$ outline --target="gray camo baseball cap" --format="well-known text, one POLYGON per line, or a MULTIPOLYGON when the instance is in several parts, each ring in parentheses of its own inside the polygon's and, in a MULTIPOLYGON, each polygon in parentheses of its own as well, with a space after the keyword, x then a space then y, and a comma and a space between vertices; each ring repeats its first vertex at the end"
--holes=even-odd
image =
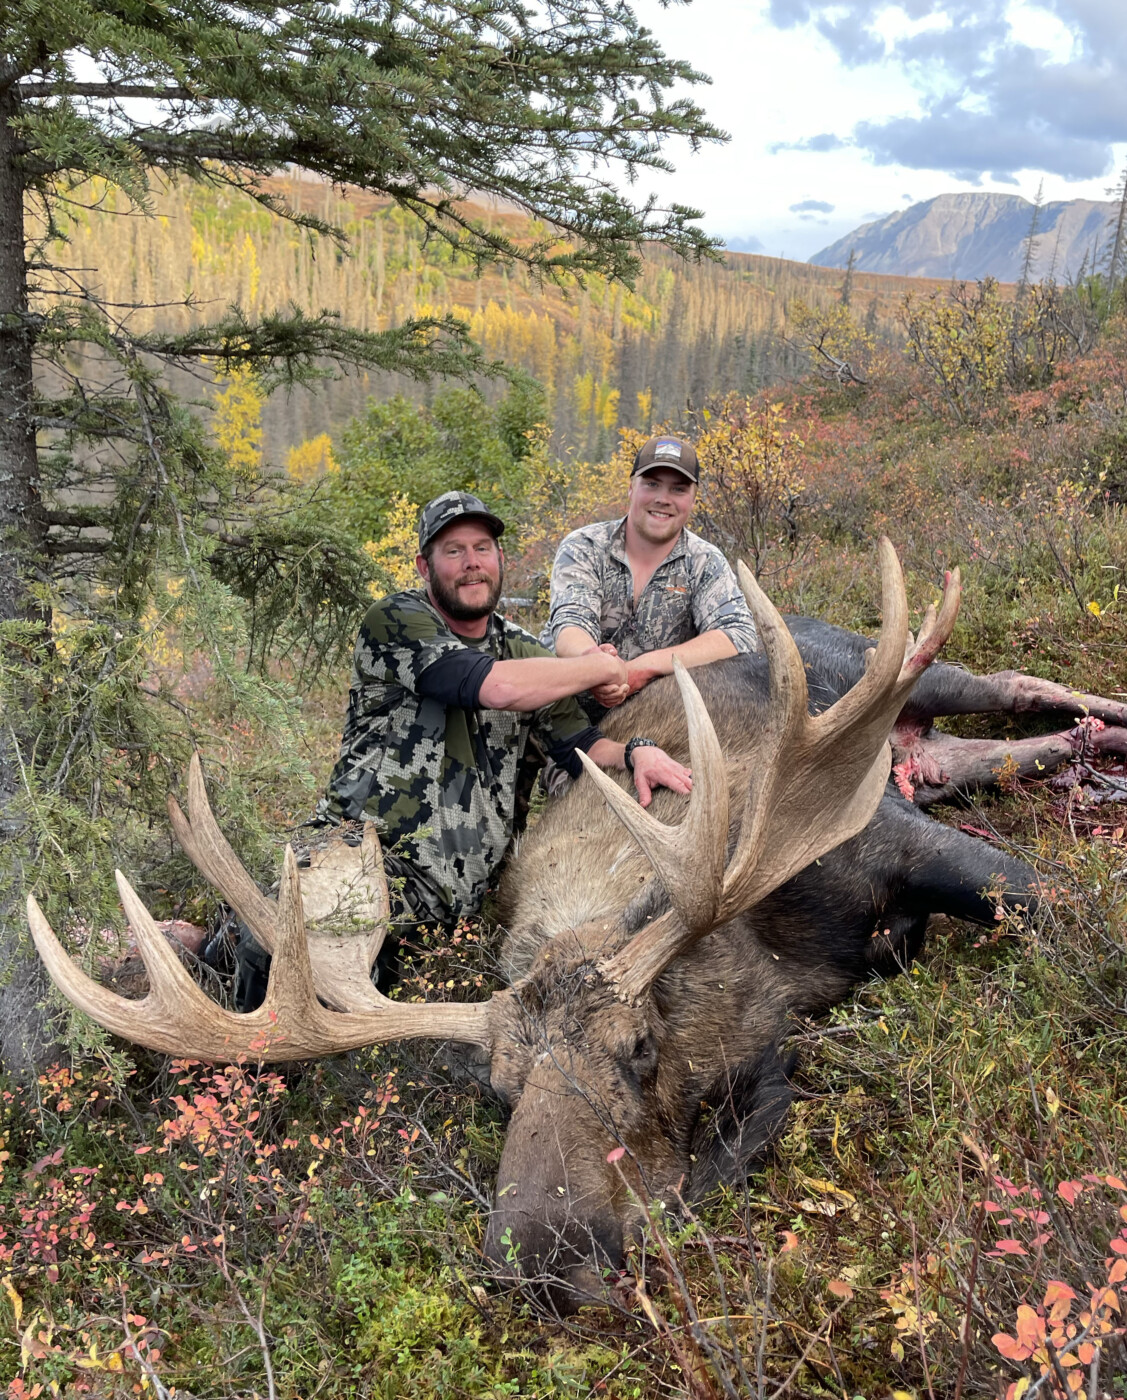
POLYGON ((499 538, 505 531, 505 523, 489 510, 481 499, 470 493, 458 491, 449 491, 433 499, 423 507, 419 517, 418 534, 418 548, 420 552, 448 525, 461 518, 480 518, 485 521, 495 538, 499 538))

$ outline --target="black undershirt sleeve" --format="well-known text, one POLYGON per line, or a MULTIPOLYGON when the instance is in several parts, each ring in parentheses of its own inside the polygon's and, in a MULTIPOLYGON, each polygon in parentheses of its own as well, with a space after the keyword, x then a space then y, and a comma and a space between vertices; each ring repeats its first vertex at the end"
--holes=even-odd
POLYGON ((573 779, 581 776, 582 768, 576 750, 587 752, 594 743, 603 736, 598 728, 591 726, 565 739, 557 741, 547 746, 548 756, 567 771, 573 779))
POLYGON ((436 700, 440 703, 466 709, 472 709, 478 706, 481 687, 494 664, 495 658, 487 652, 468 647, 464 647, 442 655, 421 673, 417 683, 420 694, 426 698, 436 700))

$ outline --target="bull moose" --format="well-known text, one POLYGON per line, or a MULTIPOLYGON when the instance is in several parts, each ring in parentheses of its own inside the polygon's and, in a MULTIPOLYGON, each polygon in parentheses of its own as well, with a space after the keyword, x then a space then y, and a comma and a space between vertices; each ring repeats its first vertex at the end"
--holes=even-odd
MULTIPOLYGON (((954 625, 961 590, 956 570, 913 641, 899 564, 890 543, 881 540, 884 624, 876 648, 849 633, 793 622, 796 639, 745 568, 740 578, 760 631, 761 651, 655 682, 603 724, 609 736, 645 732, 694 769, 689 799, 662 791, 644 811, 617 779, 595 768, 548 808, 515 850, 499 892, 508 986, 480 1004, 405 1003, 384 998, 370 981, 389 906, 378 843, 370 825, 354 859, 351 929, 326 916, 323 890, 343 887, 336 854, 303 873, 288 846, 276 901, 261 893, 220 832, 209 807, 198 760, 189 772, 187 817, 170 797, 170 818, 181 847, 274 956, 265 1003, 242 1015, 220 1008, 194 983, 121 873, 117 885, 152 982, 146 998, 129 1002, 87 978, 66 955, 33 898, 28 901, 29 922, 42 958, 64 994, 109 1030, 160 1052, 223 1062, 244 1051, 274 1061, 306 1059, 402 1038, 435 1038, 479 1047, 488 1056, 490 1083, 512 1109, 484 1251, 500 1267, 551 1280, 556 1302, 568 1307, 598 1294, 607 1269, 617 1269, 641 1223, 639 1196, 699 1198, 717 1184, 742 1179, 778 1129, 789 1098, 781 1046, 790 1017, 829 1009, 865 974, 895 970, 918 949, 930 913, 993 922, 997 897, 1029 907, 1037 901, 1037 876, 1029 866, 930 819, 914 804, 988 772, 992 754, 930 738, 930 715, 979 707, 1085 709, 1115 724, 1123 707, 1014 676, 976 678, 943 666, 917 687, 954 625), (890 783, 889 733, 898 745, 898 787, 890 783)), ((1075 741, 1032 740, 1046 756, 1075 741)))

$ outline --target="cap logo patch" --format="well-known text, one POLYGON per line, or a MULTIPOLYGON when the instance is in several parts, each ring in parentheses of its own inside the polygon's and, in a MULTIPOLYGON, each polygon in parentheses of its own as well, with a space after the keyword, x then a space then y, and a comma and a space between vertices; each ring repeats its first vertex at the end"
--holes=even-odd
POLYGON ((679 461, 682 454, 680 442, 664 440, 657 444, 654 450, 654 458, 671 458, 679 461))

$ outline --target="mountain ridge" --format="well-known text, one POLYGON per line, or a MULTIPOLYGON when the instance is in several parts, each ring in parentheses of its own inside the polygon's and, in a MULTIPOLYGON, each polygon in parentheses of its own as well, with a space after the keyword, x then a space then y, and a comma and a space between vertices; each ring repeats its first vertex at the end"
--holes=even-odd
MULTIPOLYGON (((844 269, 853 250, 855 271, 914 277, 978 279, 989 276, 1006 283, 1021 280, 1036 205, 1022 196, 993 192, 967 192, 940 195, 860 226, 810 257, 810 265, 844 269)), ((1093 267, 1101 267, 1119 208, 1117 201, 1076 200, 1044 202, 1037 213, 1037 230, 1029 273, 1032 281, 1048 277, 1064 282, 1093 267)))

